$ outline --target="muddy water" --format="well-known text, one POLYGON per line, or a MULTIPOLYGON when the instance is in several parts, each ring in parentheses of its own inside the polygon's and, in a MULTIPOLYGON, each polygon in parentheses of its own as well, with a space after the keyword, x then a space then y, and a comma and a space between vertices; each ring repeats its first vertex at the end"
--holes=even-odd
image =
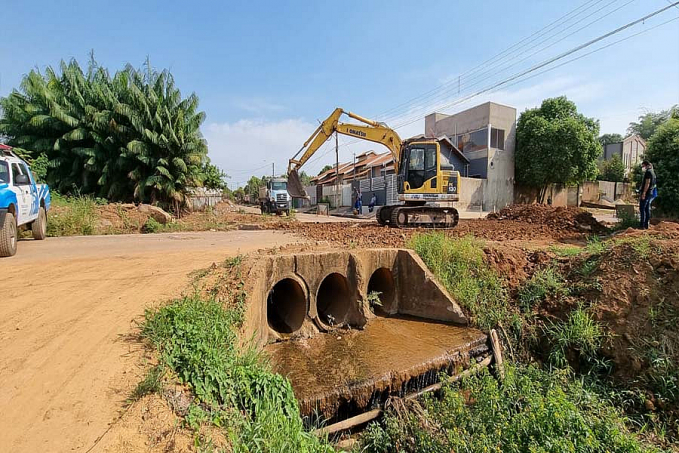
POLYGON ((400 395, 421 389, 437 381, 440 371, 454 372, 467 367, 474 357, 487 351, 485 334, 475 329, 462 327, 415 318, 383 318, 379 317, 370 321, 362 331, 354 330, 322 334, 309 339, 290 341, 268 345, 265 349, 275 370, 289 378, 300 404, 303 415, 308 416, 314 414, 331 421, 342 419, 368 409, 378 403, 383 402, 391 393, 400 395))

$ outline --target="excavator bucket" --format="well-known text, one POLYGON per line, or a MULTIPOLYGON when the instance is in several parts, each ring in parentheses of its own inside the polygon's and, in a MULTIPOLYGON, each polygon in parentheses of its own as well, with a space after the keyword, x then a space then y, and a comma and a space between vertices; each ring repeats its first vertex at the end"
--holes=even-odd
POLYGON ((297 170, 291 170, 288 175, 288 180, 287 189, 292 198, 303 198, 308 199, 309 197, 304 188, 299 177, 297 170))

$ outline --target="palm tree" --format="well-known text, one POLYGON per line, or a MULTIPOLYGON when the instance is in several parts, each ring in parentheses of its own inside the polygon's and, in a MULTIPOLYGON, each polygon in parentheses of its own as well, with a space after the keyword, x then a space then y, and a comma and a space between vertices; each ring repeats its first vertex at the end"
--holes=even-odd
POLYGON ((0 134, 10 137, 9 144, 28 151, 33 157, 44 153, 49 161, 47 181, 60 191, 65 192, 76 189, 81 193, 102 196, 114 200, 136 200, 169 205, 178 210, 185 198, 188 188, 201 183, 203 166, 207 161, 207 146, 199 129, 206 115, 198 110, 198 98, 194 93, 183 99, 169 71, 155 72, 147 61, 144 72, 128 66, 112 76, 92 59, 85 73, 75 60, 60 65, 60 74, 49 68, 42 74, 34 69, 22 81, 21 90, 15 90, 7 97, 0 100, 3 113, 0 123, 0 134))

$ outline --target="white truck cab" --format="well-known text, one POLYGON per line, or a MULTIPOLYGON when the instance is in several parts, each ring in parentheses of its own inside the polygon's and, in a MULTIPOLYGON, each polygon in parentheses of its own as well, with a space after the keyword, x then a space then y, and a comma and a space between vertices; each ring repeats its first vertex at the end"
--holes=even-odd
POLYGON ((260 208, 262 213, 271 213, 280 214, 285 213, 290 216, 290 212, 292 199, 287 190, 287 180, 284 178, 273 178, 266 181, 266 186, 259 189, 259 198, 260 208))
POLYGON ((37 184, 28 164, 13 152, 10 147, 0 144, 0 257, 13 256, 16 252, 19 233, 20 229, 31 229, 34 239, 41 240, 46 238, 47 215, 51 204, 49 188, 46 184, 37 184))

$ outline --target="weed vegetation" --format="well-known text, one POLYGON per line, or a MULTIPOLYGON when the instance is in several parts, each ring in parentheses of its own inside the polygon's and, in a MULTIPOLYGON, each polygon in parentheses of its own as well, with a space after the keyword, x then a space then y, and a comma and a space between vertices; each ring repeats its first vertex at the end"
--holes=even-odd
POLYGON ((94 234, 97 219, 96 206, 98 200, 91 197, 81 196, 64 197, 55 192, 51 194, 52 202, 52 206, 60 209, 51 210, 48 216, 47 229, 48 236, 54 237, 59 236, 90 235, 94 234))
POLYGON ((523 286, 520 290, 518 295, 520 307, 525 311, 528 311, 541 303, 548 297, 558 297, 567 294, 563 278, 553 267, 546 268, 537 270, 523 286))
POLYGON ((459 384, 443 386, 441 398, 427 397, 409 411, 392 411, 379 423, 372 424, 362 437, 363 451, 373 453, 418 452, 440 453, 459 452, 477 453, 570 452, 576 453, 605 452, 615 453, 654 452, 659 450, 643 446, 625 426, 625 421, 614 407, 590 391, 566 370, 549 372, 534 366, 509 366, 505 368, 506 377, 501 383, 485 370, 459 384))
MULTIPOLYGON (((160 309, 147 312, 142 330, 143 336, 153 344, 159 353, 160 365, 172 371, 181 382, 187 385, 196 397, 186 416, 186 424, 196 429, 203 423, 211 423, 226 430, 231 443, 231 452, 328 452, 333 451, 327 442, 304 429, 292 388, 287 379, 272 372, 262 356, 252 348, 238 346, 237 330, 243 319, 244 292, 240 294, 235 307, 228 309, 213 299, 204 299, 197 295, 174 300, 160 309)), ((138 388, 137 394, 157 389, 153 377, 149 377, 138 388)))
POLYGON ((508 318, 510 314, 506 298, 507 294, 499 277, 484 260, 483 243, 479 240, 471 236, 458 239, 449 238, 443 233, 415 234, 407 245, 415 251, 435 274, 439 280, 454 297, 468 312, 476 325, 485 330, 495 327, 497 323, 508 318))

